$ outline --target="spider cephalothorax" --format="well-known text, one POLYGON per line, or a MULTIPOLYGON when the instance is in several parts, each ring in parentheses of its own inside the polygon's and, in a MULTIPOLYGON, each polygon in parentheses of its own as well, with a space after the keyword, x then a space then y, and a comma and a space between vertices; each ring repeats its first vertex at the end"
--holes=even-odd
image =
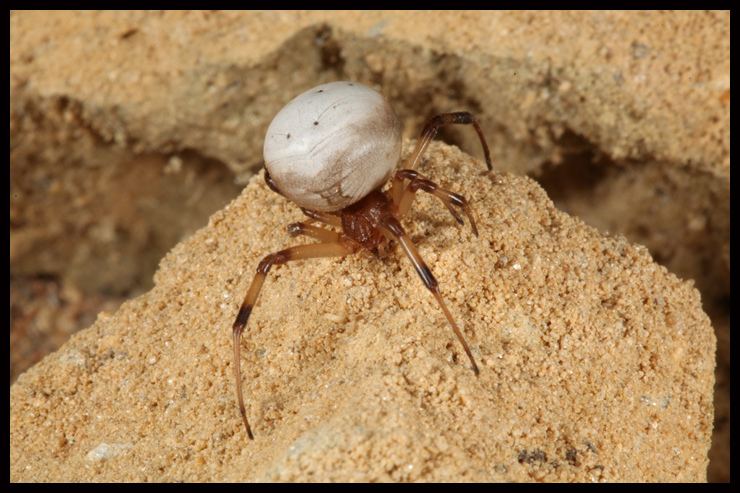
POLYGON ((446 124, 472 124, 480 138, 488 169, 492 169, 488 147, 480 127, 469 112, 445 113, 432 118, 426 125, 414 150, 394 174, 401 152, 401 124, 389 104, 379 93, 358 83, 342 81, 317 86, 293 99, 277 114, 268 128, 264 146, 265 179, 269 187, 297 204, 310 221, 287 225, 290 236, 307 235, 319 243, 295 246, 268 255, 262 259, 233 325, 234 364, 238 404, 248 437, 253 438, 243 401, 240 366, 240 338, 271 266, 302 259, 348 255, 363 249, 375 252, 386 248, 391 241, 398 242, 412 263, 427 289, 432 293, 469 358, 474 372, 478 375, 478 367, 462 334, 442 298, 436 279, 405 232, 399 220, 409 209, 418 190, 429 193, 440 199, 459 224, 464 224, 461 212, 467 216, 475 236, 477 231, 472 211, 465 197, 441 188, 412 169, 440 127, 446 124), (391 187, 386 190, 381 189, 392 175, 391 187), (313 225, 314 220, 324 225, 313 225), (339 232, 325 226, 337 228, 339 232))

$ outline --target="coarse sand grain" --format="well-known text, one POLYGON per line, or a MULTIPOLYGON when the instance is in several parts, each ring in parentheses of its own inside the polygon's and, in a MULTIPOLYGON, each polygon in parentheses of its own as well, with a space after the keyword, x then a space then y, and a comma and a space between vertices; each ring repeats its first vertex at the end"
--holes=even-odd
POLYGON ((235 404, 230 326, 260 257, 303 240, 288 238, 284 226, 303 217, 297 208, 267 188, 261 176, 255 176, 237 199, 211 217, 208 225, 170 251, 155 274, 155 287, 112 313, 101 313, 96 322, 18 378, 11 388, 10 451, 11 481, 705 481, 712 428, 715 336, 695 289, 653 261, 645 248, 603 234, 555 208, 543 190, 529 178, 499 172, 487 173, 483 164, 448 145, 433 143, 419 170, 441 184, 468 197, 478 215, 479 238, 459 227, 438 202, 422 194, 403 223, 438 279, 442 292, 468 340, 482 370, 477 378, 443 316, 399 248, 382 261, 365 252, 344 258, 297 262, 272 269, 241 343, 244 389, 256 440, 248 441, 235 404))

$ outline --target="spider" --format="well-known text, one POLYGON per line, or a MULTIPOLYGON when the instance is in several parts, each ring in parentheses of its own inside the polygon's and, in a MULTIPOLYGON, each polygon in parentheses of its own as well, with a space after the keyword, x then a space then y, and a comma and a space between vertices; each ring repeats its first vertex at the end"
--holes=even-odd
POLYGON ((301 94, 289 102, 274 118, 268 128, 264 143, 265 180, 269 188, 297 204, 310 220, 287 225, 287 230, 291 237, 303 235, 316 239, 318 243, 299 245, 271 253, 262 259, 233 324, 234 371, 238 405, 248 437, 254 439, 247 417, 243 398, 240 359, 241 337, 271 266, 303 259, 346 256, 366 249, 377 255, 394 241, 399 243, 426 287, 435 298, 468 357, 475 375, 480 372, 465 339, 441 296, 437 281, 398 220, 409 211, 417 191, 427 192, 440 200, 460 225, 464 224, 461 212, 468 218, 473 234, 478 234, 472 209, 462 195, 443 189, 413 169, 440 127, 449 124, 472 124, 482 145, 488 170, 492 170, 489 149, 480 126, 472 114, 465 112, 446 113, 435 116, 427 122, 413 152, 393 174, 401 154, 401 124, 388 102, 376 91, 359 83, 340 81, 320 85, 301 94), (392 183, 388 189, 381 190, 390 178, 392 183), (325 226, 339 228, 340 233, 325 226))

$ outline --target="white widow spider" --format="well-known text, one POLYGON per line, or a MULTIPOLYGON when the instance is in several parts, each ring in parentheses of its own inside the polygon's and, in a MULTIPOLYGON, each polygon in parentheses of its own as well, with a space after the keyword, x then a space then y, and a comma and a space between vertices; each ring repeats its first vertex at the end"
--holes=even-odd
POLYGON ((296 97, 277 114, 268 128, 263 149, 266 183, 273 190, 297 204, 310 221, 288 224, 287 231, 292 236, 305 235, 315 239, 318 243, 295 246, 269 254, 261 260, 233 325, 234 372, 239 409, 249 438, 253 437, 244 406, 240 363, 240 345, 241 337, 267 275, 272 266, 303 259, 346 256, 364 249, 377 253, 387 248, 391 241, 399 242, 427 289, 432 293, 470 360, 474 373, 478 376, 479 370, 467 343, 441 296, 437 281, 398 220, 409 211, 417 191, 422 190, 440 199, 458 223, 464 223, 460 210, 467 216, 474 234, 478 234, 472 210, 463 196, 440 187, 413 169, 441 126, 448 124, 472 124, 482 145, 488 170, 493 170, 489 150, 481 129, 475 118, 468 112, 445 113, 434 117, 426 124, 414 150, 394 174, 401 152, 401 124, 387 101, 376 91, 357 83, 342 81, 320 85, 296 97), (390 189, 381 189, 392 176, 390 189), (326 226, 312 225, 316 220, 326 226), (339 228, 340 233, 324 226, 339 228))

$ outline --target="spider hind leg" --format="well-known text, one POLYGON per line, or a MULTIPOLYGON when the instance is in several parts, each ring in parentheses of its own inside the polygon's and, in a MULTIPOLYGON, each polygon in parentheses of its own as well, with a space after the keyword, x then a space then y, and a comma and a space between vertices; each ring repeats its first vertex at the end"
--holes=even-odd
POLYGON ((428 290, 432 293, 443 312, 449 324, 465 351, 471 363, 472 369, 476 376, 480 373, 474 358, 464 337, 446 305, 442 297, 438 286, 438 282, 412 242, 408 237, 402 227, 399 221, 393 216, 387 216, 380 225, 381 229, 400 243, 404 251, 428 290))
POLYGON ((337 241, 296 246, 270 254, 263 258, 258 267, 238 313, 232 328, 234 359, 234 375, 236 382, 237 399, 240 412, 248 437, 254 439, 252 431, 247 418, 243 397, 241 373, 241 336, 246 326, 268 273, 273 265, 285 264, 290 261, 313 258, 343 256, 353 253, 357 250, 353 244, 341 238, 337 241))

